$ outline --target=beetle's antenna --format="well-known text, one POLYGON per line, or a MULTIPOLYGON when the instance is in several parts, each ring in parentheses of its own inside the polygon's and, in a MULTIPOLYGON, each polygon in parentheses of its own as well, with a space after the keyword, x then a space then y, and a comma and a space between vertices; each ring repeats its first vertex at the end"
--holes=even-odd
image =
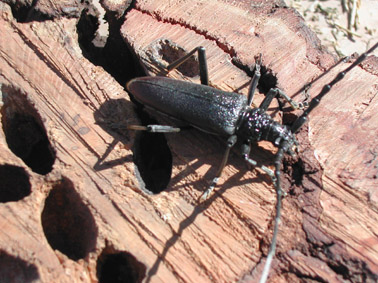
POLYGON ((294 123, 291 128, 291 131, 294 133, 298 131, 303 125, 307 120, 307 117, 312 110, 318 106, 321 100, 331 89, 336 83, 343 79, 346 74, 355 67, 365 60, 368 54, 374 51, 378 46, 378 42, 374 45, 367 51, 360 56, 347 68, 343 71, 337 74, 337 75, 330 83, 325 85, 319 94, 311 100, 308 107, 302 114, 294 123))
MULTIPOLYGON (((279 148, 278 152, 277 152, 274 164, 275 164, 275 175, 276 179, 274 183, 276 191, 277 196, 275 221, 272 239, 271 243, 264 268, 260 279, 260 283, 265 283, 267 279, 273 258, 275 254, 276 247, 277 241, 278 227, 280 220, 282 197, 283 192, 282 190, 280 181, 281 167, 282 160, 285 152, 289 150, 288 142, 283 142, 279 148)), ((319 94, 310 101, 309 106, 303 113, 295 122, 291 128, 291 131, 294 133, 300 129, 307 120, 307 117, 312 110, 317 107, 321 100, 330 90, 336 83, 343 79, 346 74, 356 66, 366 59, 367 55, 375 50, 378 46, 378 42, 374 45, 367 51, 360 56, 347 68, 343 71, 338 74, 329 84, 325 85, 319 94)))
POLYGON ((284 154, 288 149, 288 144, 285 142, 282 143, 276 155, 275 162, 274 160, 275 168, 275 175, 276 179, 274 183, 276 192, 276 199, 277 197, 276 206, 276 212, 275 221, 271 243, 268 253, 263 271, 259 283, 265 283, 267 279, 271 265, 272 260, 275 254, 277 240, 278 228, 280 220, 281 212, 281 207, 283 191, 281 190, 280 175, 281 171, 280 170, 284 154))

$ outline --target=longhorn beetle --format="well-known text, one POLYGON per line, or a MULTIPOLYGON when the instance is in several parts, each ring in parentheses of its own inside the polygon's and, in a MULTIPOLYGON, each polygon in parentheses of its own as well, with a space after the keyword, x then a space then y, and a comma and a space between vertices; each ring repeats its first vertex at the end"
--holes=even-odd
MULTIPOLYGON (((248 97, 235 93, 219 90, 208 86, 208 73, 204 47, 197 47, 183 57, 173 62, 166 67, 168 72, 179 66, 198 51, 198 56, 201 85, 163 77, 143 77, 133 79, 127 83, 127 89, 137 101, 150 108, 173 117, 197 128, 202 131, 221 136, 227 137, 227 146, 218 170, 209 187, 202 195, 201 200, 207 199, 215 187, 227 162, 230 150, 235 145, 237 138, 242 140, 241 153, 246 162, 254 166, 258 166, 271 177, 276 193, 276 213, 272 240, 260 282, 266 282, 273 257, 275 253, 282 198, 283 194, 280 181, 281 165, 285 153, 292 155, 297 151, 297 143, 295 134, 307 120, 307 117, 334 85, 341 80, 352 69, 363 61, 374 50, 378 47, 378 42, 354 61, 350 66, 340 73, 329 83, 324 86, 318 95, 313 98, 309 103, 297 103, 278 88, 270 89, 258 108, 250 108, 256 88, 261 75, 261 54, 256 61, 254 75, 249 86, 248 97), (295 109, 305 109, 290 128, 273 120, 266 112, 272 100, 277 96, 283 97, 295 109), (274 171, 265 166, 259 166, 256 161, 249 157, 250 144, 261 140, 271 141, 278 149, 274 162, 274 171)), ((137 125, 128 125, 128 129, 135 130, 143 130, 148 132, 171 133, 179 132, 181 129, 172 126, 156 125, 141 126, 137 125)))

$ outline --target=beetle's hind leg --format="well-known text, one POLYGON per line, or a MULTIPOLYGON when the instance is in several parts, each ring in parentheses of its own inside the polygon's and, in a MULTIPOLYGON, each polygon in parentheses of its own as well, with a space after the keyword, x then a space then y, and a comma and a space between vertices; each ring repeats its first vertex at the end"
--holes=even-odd
POLYGON ((128 124, 127 129, 132 130, 144 131, 152 133, 175 133, 180 132, 181 129, 180 128, 164 125, 149 125, 145 126, 137 125, 129 125, 128 124))
POLYGON ((203 193, 200 199, 200 202, 205 200, 208 199, 215 187, 221 175, 224 168, 227 163, 229 155, 231 149, 235 144, 237 140, 236 134, 232 136, 230 136, 227 141, 227 147, 225 152, 220 166, 215 177, 213 179, 211 184, 207 190, 203 193))
POLYGON ((195 52, 198 52, 199 68, 199 69, 201 84, 206 85, 210 84, 209 83, 209 79, 207 65, 206 55, 205 48, 201 46, 199 46, 194 49, 184 56, 169 64, 166 68, 168 71, 172 71, 172 70, 177 68, 178 67, 186 61, 192 56, 193 56, 195 52))

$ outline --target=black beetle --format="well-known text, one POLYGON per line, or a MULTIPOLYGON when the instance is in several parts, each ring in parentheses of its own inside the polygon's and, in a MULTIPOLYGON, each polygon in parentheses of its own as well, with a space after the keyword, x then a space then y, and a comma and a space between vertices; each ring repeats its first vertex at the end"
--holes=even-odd
MULTIPOLYGON (((208 76, 205 52, 204 47, 197 47, 186 55, 167 66, 168 71, 175 69, 196 52, 198 53, 200 71, 201 85, 163 77, 147 77, 135 78, 127 83, 127 90, 138 102, 156 111, 166 114, 208 133, 227 137, 227 147, 220 166, 216 175, 208 189, 202 195, 201 200, 207 199, 215 187, 227 162, 230 150, 235 145, 237 138, 242 141, 241 153, 244 159, 253 166, 258 166, 257 162, 249 157, 250 143, 264 140, 272 142, 278 149, 274 163, 275 167, 274 171, 263 165, 259 167, 271 177, 277 194, 275 223, 272 240, 260 282, 266 282, 273 257, 275 253, 278 225, 280 218, 281 201, 283 193, 280 183, 280 169, 284 153, 294 154, 297 149, 297 142, 294 135, 307 120, 307 116, 319 103, 322 98, 329 92, 333 85, 342 79, 346 73, 362 62, 369 54, 378 47, 378 42, 358 58, 347 68, 336 76, 329 84, 325 85, 319 94, 313 98, 310 102, 298 103, 294 101, 278 88, 270 89, 258 108, 250 108, 260 76, 261 54, 256 61, 255 72, 249 87, 248 97, 235 93, 219 90, 208 86, 208 76), (305 109, 303 113, 290 128, 273 120, 266 112, 272 100, 276 96, 282 97, 295 109, 305 109)), ((180 128, 170 126, 154 125, 141 126, 137 125, 128 125, 128 129, 168 133, 179 132, 180 128)))

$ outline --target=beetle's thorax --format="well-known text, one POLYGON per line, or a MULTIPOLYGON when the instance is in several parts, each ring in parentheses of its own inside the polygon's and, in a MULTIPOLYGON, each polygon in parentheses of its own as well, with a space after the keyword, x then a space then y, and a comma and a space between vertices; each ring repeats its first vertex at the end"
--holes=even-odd
POLYGON ((259 108, 248 108, 241 116, 238 127, 236 133, 240 138, 248 142, 257 142, 263 140, 272 142, 275 146, 279 146, 281 142, 285 141, 291 146, 295 144, 295 138, 293 134, 288 127, 277 122, 272 119, 272 117, 259 108))

